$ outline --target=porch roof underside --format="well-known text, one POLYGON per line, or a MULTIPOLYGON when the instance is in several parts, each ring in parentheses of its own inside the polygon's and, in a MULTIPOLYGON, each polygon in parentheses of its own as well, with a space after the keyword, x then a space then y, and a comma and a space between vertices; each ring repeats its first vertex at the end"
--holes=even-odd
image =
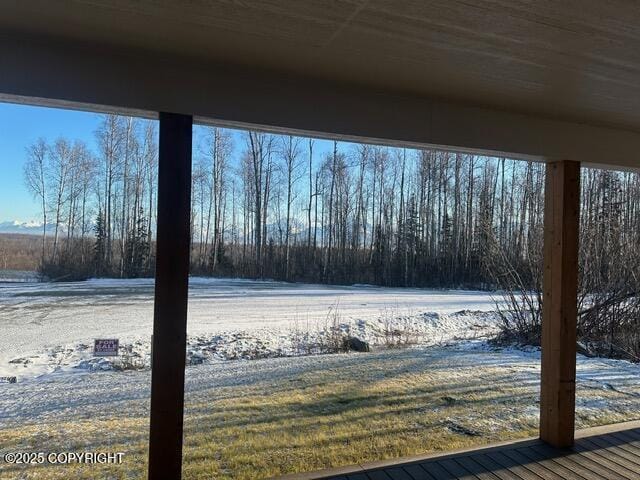
POLYGON ((619 167, 640 167, 640 4, 634 2, 586 0, 554 1, 450 0, 389 2, 384 0, 300 0, 167 2, 122 0, 13 1, 3 2, 0 18, 0 98, 8 101, 139 113, 149 116, 160 110, 194 115, 197 121, 258 127, 395 145, 426 146, 541 160, 567 159, 619 167))

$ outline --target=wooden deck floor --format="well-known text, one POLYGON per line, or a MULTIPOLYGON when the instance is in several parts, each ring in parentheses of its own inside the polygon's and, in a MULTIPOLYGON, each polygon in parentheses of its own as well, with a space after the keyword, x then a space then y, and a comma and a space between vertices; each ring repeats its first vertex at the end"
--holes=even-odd
POLYGON ((301 479, 354 480, 451 480, 455 479, 478 480, 640 480, 640 422, 631 422, 577 432, 575 448, 562 450, 552 448, 538 440, 527 440, 491 447, 438 456, 425 457, 393 464, 389 462, 345 468, 340 471, 322 472, 297 476, 301 479))

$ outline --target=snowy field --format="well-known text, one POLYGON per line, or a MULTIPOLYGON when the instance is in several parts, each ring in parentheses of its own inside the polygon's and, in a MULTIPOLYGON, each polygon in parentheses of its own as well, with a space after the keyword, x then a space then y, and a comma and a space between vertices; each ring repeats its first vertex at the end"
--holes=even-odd
MULTIPOLYGON (((334 327, 375 345, 389 341, 389 335, 399 336, 396 340, 427 345, 440 344, 463 338, 480 338, 496 331, 495 298, 484 292, 378 288, 367 286, 340 287, 261 281, 191 278, 188 313, 189 364, 198 364, 213 360, 298 355, 307 353, 306 345, 314 343, 334 327)), ((93 338, 119 338, 122 349, 136 365, 148 366, 152 328, 153 298, 153 280, 100 280, 71 283, 0 283, 0 324, 3 334, 0 344, 0 376, 17 376, 21 381, 56 372, 112 369, 110 359, 92 357, 93 338)))
POLYGON ((26 282, 30 283, 39 281, 39 276, 38 272, 31 271, 13 270, 0 270, 0 287, 4 283, 11 283, 26 282))
MULTIPOLYGON (((347 287, 193 278, 190 287, 188 357, 186 374, 184 479, 246 480, 472 446, 535 435, 538 427, 540 354, 536 349, 496 349, 486 341, 497 331, 496 297, 482 292, 441 291, 360 286, 347 287), (339 336, 350 335, 371 343, 373 352, 312 355, 307 346, 325 342, 337 330, 339 336), (404 348, 387 348, 397 342, 404 348)), ((0 375, 17 375, 17 384, 0 383, 0 454, 16 451, 114 451, 126 453, 123 465, 86 466, 0 465, 0 478, 45 479, 144 478, 148 445, 150 378, 149 364, 153 287, 151 280, 93 280, 70 284, 0 283, 0 375), (117 371, 117 361, 92 357, 93 338, 120 338, 121 348, 137 369, 117 371)), ((577 367, 577 427, 585 427, 640 418, 640 364, 579 356, 577 367)))

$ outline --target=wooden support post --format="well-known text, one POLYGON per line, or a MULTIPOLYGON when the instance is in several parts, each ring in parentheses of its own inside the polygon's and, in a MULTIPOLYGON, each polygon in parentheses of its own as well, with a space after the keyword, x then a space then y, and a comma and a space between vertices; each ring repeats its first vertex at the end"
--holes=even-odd
POLYGON ((574 441, 576 349, 579 211, 580 187, 580 163, 573 161, 560 161, 547 164, 546 173, 544 233, 544 268, 543 291, 541 387, 540 404, 540 438, 555 447, 571 447, 574 441))
POLYGON ((191 160, 192 148, 192 117, 178 114, 160 113, 157 226, 155 293, 154 313, 150 424, 148 477, 152 480, 181 478, 184 392, 190 239, 191 160))

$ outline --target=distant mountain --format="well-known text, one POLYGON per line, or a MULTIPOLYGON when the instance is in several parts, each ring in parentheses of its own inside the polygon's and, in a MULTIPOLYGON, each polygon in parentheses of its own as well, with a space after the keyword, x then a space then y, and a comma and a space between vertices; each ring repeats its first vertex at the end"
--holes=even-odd
MULTIPOLYGON (((33 221, 23 222, 14 220, 12 221, 8 221, 0 222, 0 234, 4 233, 7 234, 19 234, 42 235, 42 222, 33 221)), ((47 228, 47 232, 52 232, 54 229, 54 225, 48 223, 47 228)))
MULTIPOLYGON (((277 243, 283 242, 286 230, 286 220, 282 220, 279 222, 268 223, 266 226, 267 239, 265 240, 268 244, 271 238, 277 243)), ((306 241, 309 231, 304 222, 291 218, 290 229, 291 242, 300 241, 306 241)), ((318 239, 322 238, 323 232, 322 225, 318 224, 316 234, 318 239)), ((242 232, 238 232, 238 236, 239 240, 242 240, 242 232)), ((253 229, 249 228, 248 233, 249 237, 251 236, 253 229)), ((311 232, 313 237, 314 226, 312 227, 311 232)), ((227 230, 226 234, 229 235, 231 231, 227 230)))

